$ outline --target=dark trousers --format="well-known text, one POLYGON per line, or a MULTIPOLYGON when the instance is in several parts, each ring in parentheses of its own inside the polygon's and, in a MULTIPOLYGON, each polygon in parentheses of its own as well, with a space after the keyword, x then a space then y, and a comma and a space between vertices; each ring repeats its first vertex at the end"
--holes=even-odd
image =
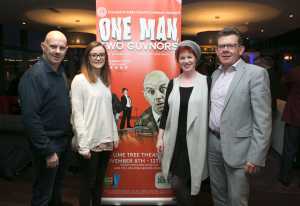
POLYGON ((91 159, 85 159, 79 154, 80 172, 80 191, 79 200, 80 206, 101 206, 101 199, 105 175, 109 158, 111 153, 110 151, 105 151, 101 152, 91 152, 91 159))
POLYGON ((296 156, 298 152, 300 141, 300 127, 296 127, 288 124, 285 125, 284 138, 284 143, 282 156, 281 161, 281 165, 280 170, 279 179, 286 184, 290 184, 292 178, 291 176, 291 172, 294 159, 296 156))
POLYGON ((69 157, 69 150, 57 153, 59 159, 59 165, 54 168, 47 168, 46 158, 33 154, 33 158, 34 180, 32 190, 32 197, 31 206, 62 206, 63 188, 63 181, 66 169, 67 169, 69 157))
POLYGON ((171 175, 169 179, 170 183, 172 188, 175 193, 176 200, 176 204, 179 206, 192 206, 193 204, 193 199, 190 193, 190 183, 183 179, 175 175, 171 175))
POLYGON ((131 127, 130 123, 131 115, 132 108, 131 107, 129 108, 130 107, 125 107, 124 111, 123 109, 123 114, 120 125, 120 129, 123 129, 125 125, 125 121, 127 120, 127 127, 131 127))

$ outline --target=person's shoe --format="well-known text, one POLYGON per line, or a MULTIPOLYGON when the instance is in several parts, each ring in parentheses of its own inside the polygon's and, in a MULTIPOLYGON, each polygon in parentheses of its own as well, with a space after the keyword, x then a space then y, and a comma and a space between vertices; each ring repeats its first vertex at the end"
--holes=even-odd
POLYGON ((278 180, 283 186, 288 187, 290 186, 290 182, 289 181, 282 178, 278 178, 278 180))
POLYGON ((49 203, 49 206, 73 206, 73 204, 69 202, 62 202, 54 204, 52 203, 53 204, 49 203))
POLYGON ((63 201, 62 206, 73 206, 73 204, 69 202, 64 202, 63 201))
POLYGON ((273 185, 272 186, 270 189, 271 192, 276 193, 290 193, 291 188, 284 185, 279 181, 277 182, 273 185))

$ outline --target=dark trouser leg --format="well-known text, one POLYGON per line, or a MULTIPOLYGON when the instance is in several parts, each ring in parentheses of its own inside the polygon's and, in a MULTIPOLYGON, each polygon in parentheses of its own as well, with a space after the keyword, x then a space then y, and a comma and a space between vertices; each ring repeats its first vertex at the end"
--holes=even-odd
POLYGON ((124 129, 126 119, 129 117, 127 117, 128 115, 128 111, 126 107, 123 111, 122 117, 120 125, 120 129, 124 129))
POLYGON ((67 170, 69 164, 68 163, 70 159, 70 151, 68 150, 60 153, 58 153, 59 159, 59 166, 57 171, 54 185, 53 190, 52 197, 50 201, 49 206, 61 206, 63 201, 63 182, 65 175, 66 170, 67 170))
POLYGON ((93 187, 93 184, 96 180, 96 164, 96 157, 94 153, 92 153, 90 159, 86 159, 82 156, 79 153, 78 155, 80 167, 80 185, 79 204, 81 206, 90 206, 91 200, 91 191, 93 187))
POLYGON ((187 183, 181 178, 175 175, 172 175, 170 179, 171 186, 175 193, 177 205, 182 206, 190 206, 193 204, 192 201, 192 197, 190 193, 190 185, 187 183))
POLYGON ((284 143, 282 156, 281 160, 281 164, 279 178, 283 183, 287 185, 290 184, 291 178, 292 163, 297 154, 299 145, 300 133, 300 128, 298 127, 294 127, 288 124, 285 125, 284 138, 284 143))
POLYGON ((132 108, 128 108, 127 111, 128 109, 127 114, 127 127, 129 127, 130 129, 131 125, 130 122, 131 118, 132 108))
POLYGON ((104 185, 104 180, 108 163, 109 158, 111 153, 110 151, 104 151, 102 152, 98 152, 98 165, 96 177, 96 186, 93 192, 92 197, 92 206, 100 206, 101 204, 102 193, 104 185))
POLYGON ((80 182, 80 194, 79 198, 80 206, 90 206, 91 201, 93 206, 100 205, 101 199, 101 190, 104 177, 106 170, 107 164, 109 157, 110 152, 92 152, 91 155, 91 159, 85 159, 81 156, 79 157, 80 161, 80 169, 81 173, 80 182))
POLYGON ((33 162, 34 176, 34 180, 32 190, 32 198, 31 205, 34 206, 48 206, 50 200, 52 196, 52 193, 55 181, 56 174, 60 165, 58 167, 52 168, 47 168, 46 161, 46 157, 42 157, 35 154, 33 154, 33 162))

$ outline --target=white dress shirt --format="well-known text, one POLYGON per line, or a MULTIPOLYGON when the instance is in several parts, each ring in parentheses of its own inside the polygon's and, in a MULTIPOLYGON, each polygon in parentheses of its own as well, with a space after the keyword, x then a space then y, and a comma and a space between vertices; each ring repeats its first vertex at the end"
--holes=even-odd
POLYGON ((220 132, 220 125, 221 115, 223 111, 225 105, 225 99, 227 95, 228 90, 235 75, 236 71, 236 65, 240 62, 240 58, 237 62, 225 71, 223 69, 221 65, 218 69, 222 71, 222 72, 218 78, 215 82, 212 88, 210 96, 211 102, 210 107, 209 127, 210 129, 215 131, 220 132))
POLYGON ((127 104, 126 102, 126 107, 129 108, 131 107, 131 100, 129 96, 127 95, 125 95, 127 102, 126 100, 127 104))

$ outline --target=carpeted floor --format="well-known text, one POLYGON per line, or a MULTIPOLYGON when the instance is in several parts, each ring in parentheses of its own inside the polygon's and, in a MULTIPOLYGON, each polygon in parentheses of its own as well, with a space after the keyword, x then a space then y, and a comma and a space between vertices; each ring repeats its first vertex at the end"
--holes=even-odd
MULTIPOLYGON (((285 188, 276 182, 276 175, 278 174, 279 160, 278 155, 272 152, 268 157, 267 166, 260 175, 251 178, 251 187, 250 206, 262 206, 266 205, 271 206, 296 206, 300 205, 300 187, 298 187, 299 179, 295 177, 293 183, 289 188, 285 188)), ((31 169, 28 168, 17 176, 14 180, 10 181, 0 179, 0 206, 26 206, 30 205, 31 187, 31 169)), ((66 201, 71 203, 75 206, 79 205, 76 198, 78 194, 78 177, 70 173, 66 176, 65 187, 65 197, 66 201)), ((206 206, 213 206, 210 195, 209 192, 202 192, 197 198, 197 205, 206 206)), ((294 172, 297 174, 298 171, 294 172)))

